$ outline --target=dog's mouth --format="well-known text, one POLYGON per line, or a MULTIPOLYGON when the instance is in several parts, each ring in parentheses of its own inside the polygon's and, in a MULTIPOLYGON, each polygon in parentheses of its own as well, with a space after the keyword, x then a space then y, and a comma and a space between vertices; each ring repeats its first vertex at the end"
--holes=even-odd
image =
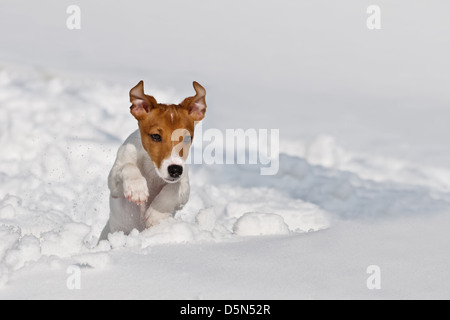
POLYGON ((168 183, 175 183, 179 181, 180 181, 181 177, 179 178, 166 178, 162 177, 163 180, 168 183))

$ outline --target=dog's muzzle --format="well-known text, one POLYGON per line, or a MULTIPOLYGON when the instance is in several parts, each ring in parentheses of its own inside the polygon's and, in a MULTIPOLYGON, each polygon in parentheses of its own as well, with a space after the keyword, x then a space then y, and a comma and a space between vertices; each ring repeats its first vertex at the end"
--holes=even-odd
POLYGON ((170 177, 174 179, 178 179, 183 173, 183 167, 178 165, 170 165, 168 168, 168 172, 170 177))

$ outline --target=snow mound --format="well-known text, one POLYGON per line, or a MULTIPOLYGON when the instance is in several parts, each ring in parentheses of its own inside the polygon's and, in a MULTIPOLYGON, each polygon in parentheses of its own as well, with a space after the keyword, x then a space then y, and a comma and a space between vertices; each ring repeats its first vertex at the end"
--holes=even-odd
POLYGON ((277 214, 259 213, 246 213, 239 218, 234 225, 233 228, 234 233, 240 236, 248 236, 271 235, 284 235, 289 234, 289 227, 284 221, 283 217, 277 214))
POLYGON ((134 230, 128 235, 126 235, 122 232, 117 232, 108 236, 108 241, 102 241, 106 246, 108 242, 112 249, 125 248, 132 248, 138 252, 148 252, 145 250, 140 250, 157 245, 166 244, 188 243, 193 242, 216 241, 223 237, 223 235, 215 235, 208 231, 203 230, 196 224, 179 220, 180 219, 168 219, 155 226, 140 233, 136 230, 134 230))
POLYGON ((331 215, 314 204, 305 202, 297 199, 287 197, 270 190, 265 193, 265 197, 256 202, 251 199, 230 202, 226 208, 226 212, 229 217, 233 217, 239 219, 249 212, 256 212, 264 214, 273 214, 281 217, 290 231, 299 233, 306 232, 316 231, 329 228, 331 224, 331 215), (272 193, 273 199, 268 195, 272 193))

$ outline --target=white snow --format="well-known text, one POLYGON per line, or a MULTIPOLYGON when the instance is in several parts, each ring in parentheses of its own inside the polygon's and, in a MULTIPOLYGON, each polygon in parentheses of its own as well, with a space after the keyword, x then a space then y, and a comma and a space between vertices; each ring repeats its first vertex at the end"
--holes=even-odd
MULTIPOLYGON (((448 18, 449 4, 440 0, 381 2, 382 30, 370 31, 365 27, 366 9, 373 2, 311 1, 187 2, 177 1, 155 5, 131 0, 126 6, 101 0, 94 2, 79 0, 83 29, 68 31, 65 25, 66 5, 44 0, 39 3, 4 1, 0 6, 0 299, 95 298, 184 299, 449 298, 450 154, 448 118, 450 119, 448 18), (129 111, 128 91, 143 78, 147 92, 163 102, 176 103, 193 94, 192 81, 197 80, 206 88, 208 108, 202 129, 280 129, 279 172, 274 176, 261 176, 259 165, 191 165, 191 200, 174 218, 141 233, 116 233, 97 245, 98 237, 109 215, 107 177, 120 144, 137 126, 129 111), (381 290, 369 290, 366 285, 369 265, 379 265, 381 272, 381 290), (67 283, 75 269, 81 269, 80 289, 71 290, 67 283), (202 19, 191 19, 193 13, 202 19)), ((196 135, 193 150, 201 145, 196 135)))
POLYGON ((282 235, 289 234, 289 227, 284 221, 283 217, 279 215, 275 214, 262 213, 250 212, 243 215, 237 220, 233 227, 233 231, 236 235, 243 236, 273 235, 282 235))

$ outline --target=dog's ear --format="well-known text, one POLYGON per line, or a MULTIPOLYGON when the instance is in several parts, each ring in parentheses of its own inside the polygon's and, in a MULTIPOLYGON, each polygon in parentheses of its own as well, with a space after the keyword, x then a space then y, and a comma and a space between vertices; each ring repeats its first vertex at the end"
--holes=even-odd
POLYGON ((193 86, 196 92, 196 96, 186 98, 180 105, 188 110, 190 116, 196 121, 200 121, 204 118, 207 106, 205 98, 206 94, 206 91, 198 82, 194 81, 193 86))
POLYGON ((152 108, 157 107, 157 102, 155 98, 144 93, 144 84, 142 80, 134 87, 130 91, 130 101, 132 104, 130 111, 137 120, 141 120, 145 118, 152 108))

